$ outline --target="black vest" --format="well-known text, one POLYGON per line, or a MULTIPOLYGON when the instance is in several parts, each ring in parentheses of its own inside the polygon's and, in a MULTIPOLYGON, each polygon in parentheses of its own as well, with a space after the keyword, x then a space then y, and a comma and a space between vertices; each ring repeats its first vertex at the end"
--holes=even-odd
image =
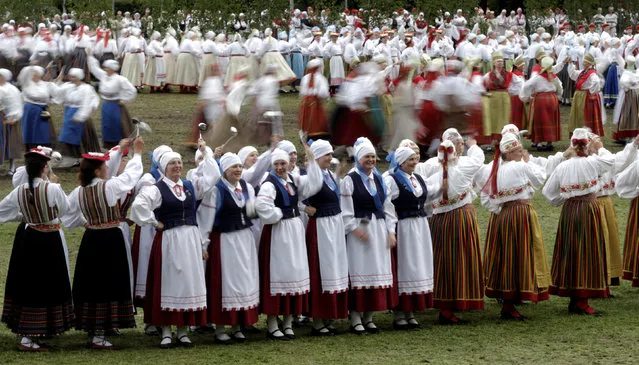
MULTIPOLYGON (((377 219, 384 219, 384 213, 383 208, 379 210, 376 207, 374 198, 370 195, 357 171, 355 171, 348 174, 353 181, 354 189, 352 196, 355 216, 357 218, 366 218, 371 219, 374 214, 377 219)), ((377 191, 381 204, 383 204, 385 199, 385 194, 383 188, 383 183, 377 175, 373 175, 377 191)))
MULTIPOLYGON (((336 215, 341 213, 340 202, 338 196, 338 192, 330 189, 326 182, 323 182, 321 190, 316 194, 305 201, 305 204, 313 207, 317 209, 315 217, 327 217, 336 215)), ((337 184, 329 172, 329 177, 337 184)))
POLYGON ((183 194, 186 194, 186 199, 182 202, 175 196, 169 187, 164 181, 160 180, 156 184, 162 196, 162 203, 160 207, 154 210, 155 215, 158 221, 162 222, 164 226, 164 230, 170 229, 184 225, 197 225, 196 220, 196 210, 194 189, 192 184, 187 180, 182 180, 184 188, 183 194))
POLYGON ((298 197, 297 188, 293 181, 293 177, 289 174, 291 180, 288 184, 290 189, 291 187, 295 193, 295 195, 290 195, 278 180, 278 178, 269 173, 268 177, 264 180, 270 182, 275 186, 276 196, 274 202, 275 206, 281 209, 283 215, 282 219, 290 219, 295 217, 299 217, 300 213, 298 207, 298 197), (283 192, 288 194, 289 199, 289 205, 285 205, 284 197, 282 196, 283 192))
MULTIPOLYGON (((215 221, 212 230, 214 232, 225 233, 237 231, 251 227, 252 223, 246 212, 246 204, 243 208, 238 207, 232 195, 234 192, 232 193, 221 178, 216 185, 219 194, 215 221)), ((239 180, 244 194, 244 200, 248 202, 248 191, 246 182, 243 180, 239 180)))
POLYGON ((399 188, 399 196, 391 202, 394 204, 398 219, 403 219, 417 217, 425 217, 424 205, 427 197, 426 185, 421 176, 415 174, 413 175, 421 186, 424 193, 419 198, 415 196, 413 192, 398 179, 395 174, 391 174, 399 188))

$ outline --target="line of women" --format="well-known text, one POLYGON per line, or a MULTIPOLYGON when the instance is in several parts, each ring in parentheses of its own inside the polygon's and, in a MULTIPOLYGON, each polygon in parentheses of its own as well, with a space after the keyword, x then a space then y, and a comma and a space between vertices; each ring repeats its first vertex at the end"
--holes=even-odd
POLYGON ((378 172, 375 146, 363 136, 353 146, 355 165, 346 175, 331 171, 334 150, 328 141, 318 140, 306 147, 307 168, 296 168, 297 151, 289 141, 278 141, 261 156, 249 145, 236 154, 210 150, 201 140, 196 159, 199 165, 184 176, 181 156, 164 145, 153 150, 151 172, 142 176, 142 139, 133 141, 134 155, 127 163, 129 140, 124 140, 107 154, 91 153, 83 155, 78 187, 67 197, 49 171, 50 148, 36 147, 26 154, 26 167, 14 176, 16 187, 0 204, 0 221, 20 220, 9 267, 2 320, 21 338, 19 349, 26 351, 47 351, 39 338, 62 333, 73 327, 87 332, 92 349, 118 349, 106 338, 122 328, 135 327, 134 306, 144 307, 145 333, 160 334, 160 347, 192 346, 188 328, 216 326, 215 338, 218 343, 245 342, 260 313, 266 315, 267 339, 287 341, 296 338, 293 322, 300 314, 312 317, 312 336, 335 336, 334 320, 349 319, 349 332, 358 335, 378 333, 374 312, 393 310, 393 328, 399 330, 421 328, 414 313, 431 308, 438 310, 440 325, 466 324, 458 312, 484 309, 484 296, 501 301, 501 320, 525 321, 527 317, 516 309, 520 303, 546 301, 550 294, 570 298, 569 312, 599 316, 588 300, 607 297, 622 276, 638 286, 639 248, 635 221, 637 203, 632 205, 623 262, 616 234, 616 214, 608 196, 616 190, 621 197, 636 199, 639 138, 615 155, 605 149, 598 136, 582 128, 574 129, 569 150, 545 158, 531 156, 522 146, 517 126, 506 125, 494 160, 485 165, 485 155, 472 138, 466 141, 453 127, 444 132, 437 156, 421 163, 417 144, 405 139, 393 153, 388 172, 378 172), (551 268, 548 264, 540 226, 531 198, 543 186, 542 192, 552 205, 562 205, 551 268), (62 223, 66 228, 85 227, 71 286, 62 223), (478 224, 473 201, 478 197, 491 214, 482 259, 478 224), (131 239, 126 216, 130 206, 130 219, 139 227, 131 239))

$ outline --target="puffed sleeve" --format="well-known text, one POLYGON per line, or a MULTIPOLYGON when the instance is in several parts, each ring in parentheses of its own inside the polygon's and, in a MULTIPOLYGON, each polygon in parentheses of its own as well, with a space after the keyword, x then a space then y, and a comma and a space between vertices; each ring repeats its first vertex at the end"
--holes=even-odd
POLYGON ((99 62, 95 57, 87 57, 88 64, 90 72, 93 74, 96 79, 100 81, 107 77, 107 73, 100 67, 99 62))
POLYGON ((27 182, 28 182, 28 177, 25 166, 21 166, 17 168, 12 177, 12 186, 17 187, 27 182))
POLYGON ((256 199, 255 208, 256 211, 263 224, 274 224, 279 222, 283 215, 280 208, 276 207, 274 202, 276 195, 276 188, 270 181, 266 181, 261 186, 260 190, 256 199))
POLYGON ((86 220, 81 211, 79 201, 79 194, 81 187, 77 186, 71 193, 68 197, 68 203, 69 208, 65 214, 61 216, 62 223, 66 229, 72 229, 86 225, 86 220))
POLYGON ((135 188, 137 183, 143 174, 143 167, 141 159, 141 155, 136 153, 132 159, 127 164, 123 172, 118 176, 113 177, 106 181, 105 187, 109 206, 114 206, 117 202, 119 196, 130 191, 135 188))
POLYGON ((342 180, 340 184, 340 191, 341 197, 340 202, 342 213, 342 217, 346 234, 349 234, 357 228, 357 220, 354 215, 354 206, 352 198, 353 191, 354 189, 353 182, 350 176, 345 176, 342 180))
POLYGON ((271 150, 268 151, 259 156, 255 164, 248 169, 245 169, 242 174, 242 178, 250 185, 254 187, 260 184, 264 175, 268 170, 270 166, 270 158, 271 150))
POLYGON ((109 160, 105 162, 108 172, 108 177, 110 178, 116 176, 122 159, 122 156, 119 145, 114 147, 109 150, 109 160))
POLYGON ((534 88, 537 77, 534 77, 524 83, 522 88, 519 94, 520 99, 524 102, 528 102, 530 100, 535 89, 534 88))
POLYGON ((550 176, 547 181, 542 191, 542 195, 543 194, 552 206, 558 206, 562 204, 564 200, 561 196, 560 183, 561 179, 560 178, 563 174, 565 169, 564 166, 566 165, 559 165, 550 176))
POLYGON ((18 188, 16 188, 0 202, 0 223, 15 221, 20 221, 21 217, 20 211, 18 203, 18 188))
POLYGON ((323 182, 323 177, 320 167, 314 159, 309 162, 307 169, 307 175, 303 176, 299 176, 295 177, 297 188, 298 186, 299 200, 304 200, 316 194, 321 190, 323 182))
POLYGON ((637 158, 637 154, 638 154, 637 150, 638 146, 634 142, 628 143, 623 150, 615 154, 614 174, 619 173, 623 171, 627 167, 633 163, 637 158))
MULTIPOLYGON (((100 100, 93 87, 89 85, 82 85, 81 88, 82 95, 82 99, 81 104, 76 112, 73 117, 72 120, 76 122, 85 122, 89 117, 94 110, 96 110, 99 105, 100 100)), ((76 91, 80 93, 80 90, 76 91)))
POLYGON ((118 76, 118 78, 120 85, 119 98, 120 102, 125 103, 131 102, 135 99, 137 95, 137 91, 135 87, 129 80, 122 76, 118 76))
POLYGON ((600 148, 597 155, 592 155, 587 157, 587 159, 594 163, 599 175, 601 175, 606 172, 610 170, 613 166, 615 162, 615 155, 611 153, 604 148, 600 148))
POLYGON ((388 189, 386 198, 383 204, 383 208, 385 216, 385 224, 387 229, 389 233, 394 234, 396 233, 396 227, 398 220, 395 209, 395 207, 392 201, 395 197, 399 195, 399 189, 391 175, 385 178, 385 184, 387 188, 391 185, 393 185, 396 192, 392 198, 388 189), (387 182, 389 177, 392 182, 387 182))
POLYGON ((67 196, 63 190, 60 184, 49 183, 47 187, 48 198, 48 202, 51 207, 57 207, 59 217, 64 216, 69 209, 70 204, 67 196))
POLYGON ((156 182, 154 177, 149 173, 145 173, 136 184, 135 191, 136 195, 145 187, 151 186, 155 185, 156 182))
POLYGON ((534 189, 539 189, 543 185, 545 180, 546 180, 547 176, 545 168, 537 164, 530 162, 525 163, 526 168, 525 169, 526 176, 527 176, 534 189))
POLYGON ((467 152, 467 156, 463 156, 459 158, 459 162, 457 166, 460 172, 467 177, 472 178, 482 166, 484 164, 485 158, 484 153, 478 145, 474 145, 469 148, 467 152))
POLYGON ((162 200, 161 194, 156 185, 142 188, 131 205, 131 220, 140 225, 150 225, 157 226, 158 222, 155 217, 154 210, 161 206, 162 200))
POLYGON ((197 200, 203 199, 204 195, 210 191, 217 182, 221 175, 220 169, 215 159, 207 154, 207 155, 194 171, 189 171, 190 180, 193 184, 195 191, 195 195, 197 200))
POLYGON ((217 210, 216 202, 217 203, 218 190, 217 186, 214 186, 209 193, 205 194, 203 199, 197 210, 197 222, 203 244, 203 248, 207 250, 209 243, 209 236, 214 223, 217 210))

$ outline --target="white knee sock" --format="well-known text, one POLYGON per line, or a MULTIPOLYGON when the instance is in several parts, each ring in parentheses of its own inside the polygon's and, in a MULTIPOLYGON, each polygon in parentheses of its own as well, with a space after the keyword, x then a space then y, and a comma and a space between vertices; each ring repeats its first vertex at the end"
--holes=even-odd
POLYGON ((313 321, 313 328, 317 330, 321 329, 321 328, 325 327, 324 320, 316 318, 314 318, 313 321))
POLYGON ((363 315, 363 321, 365 324, 373 321, 373 312, 364 312, 363 315))
POLYGON ((267 317, 267 328, 269 332, 269 333, 273 333, 275 331, 279 329, 277 321, 277 316, 269 315, 267 317))
POLYGON ((405 324, 406 322, 406 317, 404 312, 402 311, 395 311, 394 314, 394 321, 399 324, 405 324))
POLYGON ((360 312, 359 312, 354 311, 350 312, 350 319, 351 325, 352 327, 356 327, 358 325, 362 325, 362 321, 360 312))
POLYGON ((163 338, 168 337, 172 337, 172 330, 171 326, 166 326, 162 327, 162 336, 163 338))
POLYGON ((293 315, 288 315, 283 317, 283 327, 284 329, 288 328, 292 328, 293 318, 294 320, 293 315))

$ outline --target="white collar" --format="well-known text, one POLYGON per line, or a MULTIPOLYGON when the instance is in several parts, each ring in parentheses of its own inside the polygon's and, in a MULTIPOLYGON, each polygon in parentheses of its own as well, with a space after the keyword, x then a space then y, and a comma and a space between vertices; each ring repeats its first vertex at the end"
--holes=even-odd
POLYGON ((177 183, 164 176, 163 175, 162 180, 170 187, 168 188, 172 188, 177 185, 182 186, 183 186, 183 184, 182 179, 179 179, 177 183))
POLYGON ((227 179, 223 178, 222 179, 223 181, 226 186, 232 191, 236 190, 236 189, 241 191, 243 190, 241 185, 239 181, 238 182, 234 187, 227 179))

